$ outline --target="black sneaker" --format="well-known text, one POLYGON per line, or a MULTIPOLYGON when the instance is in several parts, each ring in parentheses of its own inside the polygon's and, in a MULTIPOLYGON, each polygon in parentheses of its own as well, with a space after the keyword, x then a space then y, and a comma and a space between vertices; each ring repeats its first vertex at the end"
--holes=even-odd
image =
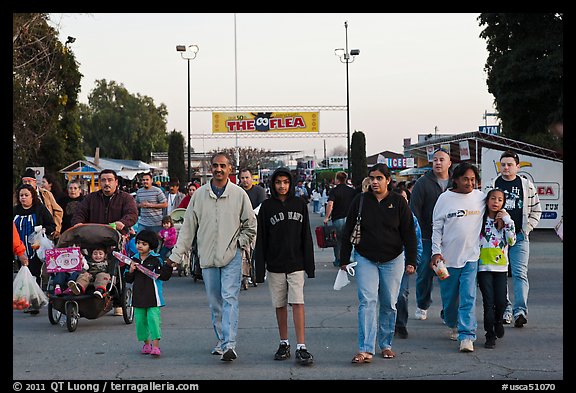
POLYGON ((487 337, 485 342, 484 347, 488 349, 493 349, 495 348, 496 338, 494 337, 487 337))
POLYGON ((301 348, 296 350, 296 359, 300 364, 305 365, 309 365, 313 363, 313 358, 312 354, 309 353, 306 348, 301 348))
POLYGON ((495 323, 494 327, 495 333, 497 338, 501 338, 504 337, 505 331, 503 324, 503 321, 495 323))
POLYGON ((274 356, 274 360, 285 360, 291 357, 290 349, 290 345, 282 342, 280 344, 278 349, 274 356))
POLYGON ((394 335, 401 339, 407 339, 408 337, 408 333, 406 327, 396 327, 395 329, 395 333, 394 335))
POLYGON ((514 321, 514 326, 517 328, 522 328, 527 322, 527 320, 523 314, 521 314, 517 316, 514 321))
POLYGON ((236 352, 232 349, 231 348, 222 354, 221 359, 223 361, 232 361, 236 359, 237 357, 237 356, 236 352))

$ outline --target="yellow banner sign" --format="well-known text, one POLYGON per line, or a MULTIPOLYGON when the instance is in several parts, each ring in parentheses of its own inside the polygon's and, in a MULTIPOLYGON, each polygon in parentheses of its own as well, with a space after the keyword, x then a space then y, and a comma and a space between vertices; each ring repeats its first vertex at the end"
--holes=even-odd
POLYGON ((212 133, 234 133, 239 132, 243 133, 262 132, 319 132, 319 112, 259 112, 255 113, 249 112, 212 112, 212 133))

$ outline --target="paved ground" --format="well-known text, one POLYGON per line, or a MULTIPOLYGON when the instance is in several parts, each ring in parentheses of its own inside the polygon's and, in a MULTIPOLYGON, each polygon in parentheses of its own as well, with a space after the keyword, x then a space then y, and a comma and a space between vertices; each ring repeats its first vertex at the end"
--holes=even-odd
MULTIPOLYGON (((278 344, 276 321, 266 283, 241 292, 238 346, 238 359, 230 364, 208 353, 216 340, 211 327, 209 310, 202 282, 195 282, 189 277, 173 277, 165 286, 166 307, 162 311, 163 322, 162 357, 156 360, 139 354, 141 345, 136 341, 134 327, 109 314, 94 320, 80 319, 77 330, 71 334, 65 327, 50 325, 44 308, 36 317, 13 311, 13 380, 46 380, 155 381, 160 382, 185 380, 198 382, 201 389, 219 381, 234 381, 233 386, 249 389, 273 387, 263 381, 294 380, 339 381, 338 388, 351 381, 367 383, 384 380, 383 389, 393 380, 402 384, 417 380, 436 381, 440 389, 445 389, 456 381, 482 381, 503 391, 502 383, 527 382, 554 383, 558 391, 564 378, 563 333, 563 244, 551 230, 536 230, 531 237, 529 323, 522 329, 506 326, 506 334, 493 351, 483 348, 482 311, 480 294, 477 303, 479 330, 475 353, 466 354, 458 352, 458 343, 449 340, 447 330, 440 320, 439 288, 435 285, 428 321, 414 320, 414 290, 410 295, 409 339, 405 340, 395 339, 393 345, 397 358, 389 360, 376 356, 371 364, 357 365, 349 363, 357 348, 357 300, 354 280, 341 291, 334 291, 332 287, 337 270, 332 265, 332 249, 315 249, 317 277, 306 282, 306 343, 315 357, 315 365, 308 367, 298 366, 293 360, 274 361, 273 356, 278 344)), ((313 213, 311 226, 320 225, 321 218, 313 213)), ((290 321, 290 339, 295 348, 294 330, 290 321)), ((535 386, 540 390, 552 390, 549 386, 535 386)), ((409 284, 414 288, 414 277, 409 284)))

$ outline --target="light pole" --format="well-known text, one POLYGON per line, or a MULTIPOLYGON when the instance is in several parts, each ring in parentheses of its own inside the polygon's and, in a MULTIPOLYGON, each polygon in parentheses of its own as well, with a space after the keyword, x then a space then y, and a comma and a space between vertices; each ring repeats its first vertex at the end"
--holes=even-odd
POLYGON ((188 163, 187 172, 187 181, 191 181, 191 137, 190 114, 190 61, 196 58, 199 48, 197 45, 177 45, 176 48, 177 52, 180 52, 182 58, 187 60, 188 66, 188 103, 187 107, 188 117, 187 142, 187 165, 188 163))
POLYGON ((344 24, 346 36, 346 45, 345 49, 341 48, 335 49, 335 55, 338 56, 341 62, 346 64, 346 90, 347 126, 347 170, 349 177, 351 174, 351 166, 350 149, 351 145, 350 140, 350 125, 349 90, 349 81, 348 64, 353 62, 356 56, 360 54, 360 49, 353 49, 348 52, 348 38, 347 33, 348 23, 346 20, 344 24))

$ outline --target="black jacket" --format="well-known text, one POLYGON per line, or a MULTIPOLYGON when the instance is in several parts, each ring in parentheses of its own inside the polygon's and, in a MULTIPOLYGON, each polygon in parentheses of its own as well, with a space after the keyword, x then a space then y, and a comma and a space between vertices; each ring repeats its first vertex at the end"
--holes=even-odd
POLYGON ((405 264, 416 267, 417 259, 417 243, 412 212, 403 196, 397 193, 390 191, 386 197, 379 202, 371 191, 357 195, 351 204, 342 236, 342 243, 340 257, 340 266, 345 265, 349 263, 352 250, 352 245, 350 241, 350 237, 357 220, 360 198, 364 198, 361 216, 361 242, 354 247, 358 253, 373 262, 384 263, 394 259, 404 251, 405 255, 405 264))
POLYGON ((303 199, 294 195, 293 179, 288 168, 279 168, 272 174, 270 182, 271 198, 264 200, 261 205, 257 218, 258 226, 255 250, 256 283, 264 282, 265 270, 276 273, 291 273, 297 271, 304 270, 309 278, 315 278, 315 267, 312 238, 307 205, 303 199), (284 201, 279 200, 274 184, 275 178, 280 174, 286 174, 290 179, 290 184, 288 198, 284 201))
POLYGON ((157 253, 152 252, 142 262, 137 252, 132 259, 152 271, 161 275, 155 281, 140 271, 136 269, 132 272, 126 269, 125 277, 127 283, 133 283, 133 300, 132 302, 134 307, 146 308, 160 306, 164 306, 164 301, 162 291, 162 281, 166 281, 170 279, 173 270, 172 266, 168 264, 164 264, 157 253))

